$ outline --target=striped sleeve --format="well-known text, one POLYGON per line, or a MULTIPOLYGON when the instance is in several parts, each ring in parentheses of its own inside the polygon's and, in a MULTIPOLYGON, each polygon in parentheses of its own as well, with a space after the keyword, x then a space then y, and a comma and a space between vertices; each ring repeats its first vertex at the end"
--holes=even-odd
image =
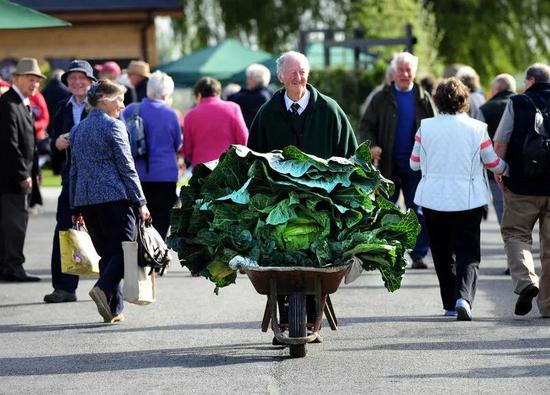
POLYGON ((410 158, 410 166, 412 170, 416 171, 420 170, 420 155, 421 143, 421 139, 420 128, 416 133, 415 137, 415 141, 412 152, 410 158))
POLYGON ((492 143, 486 131, 485 130, 484 136, 480 145, 480 152, 481 160, 485 168, 491 171, 496 174, 500 174, 503 173, 506 167, 506 164, 504 160, 498 157, 493 148, 492 143))

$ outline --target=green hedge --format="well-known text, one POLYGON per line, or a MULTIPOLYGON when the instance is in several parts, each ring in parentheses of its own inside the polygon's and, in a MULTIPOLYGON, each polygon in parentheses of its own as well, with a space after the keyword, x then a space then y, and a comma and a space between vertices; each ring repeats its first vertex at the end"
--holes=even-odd
POLYGON ((371 90, 383 81, 385 72, 385 65, 381 64, 377 64, 369 70, 353 70, 333 69, 311 70, 308 82, 315 86, 322 93, 331 97, 336 100, 348 116, 354 130, 357 136, 360 121, 363 114, 359 114, 359 107, 364 101, 371 90))

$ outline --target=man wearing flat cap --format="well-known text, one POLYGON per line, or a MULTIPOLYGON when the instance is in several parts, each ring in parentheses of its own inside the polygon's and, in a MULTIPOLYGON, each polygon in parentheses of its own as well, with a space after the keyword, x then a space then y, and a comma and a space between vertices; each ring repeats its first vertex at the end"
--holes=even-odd
POLYGON ((49 303, 59 303, 76 301, 76 289, 78 285, 79 277, 74 275, 65 274, 61 272, 61 265, 59 231, 71 229, 72 223, 72 214, 69 201, 69 183, 70 161, 69 134, 72 128, 87 116, 87 94, 92 84, 96 82, 91 65, 87 61, 76 59, 71 62, 66 71, 61 75, 61 80, 69 89, 71 96, 63 101, 53 118, 51 137, 51 150, 54 161, 60 164, 60 171, 62 182, 62 188, 58 199, 56 219, 56 227, 54 233, 51 261, 52 280, 53 292, 44 296, 44 302, 49 303))
POLYGON ((13 73, 13 85, 7 92, 0 97, 0 227, 1 234, 0 241, 0 280, 11 282, 30 282, 39 281, 39 277, 29 276, 22 267, 25 260, 23 250, 28 220, 28 208, 29 198, 33 183, 33 161, 35 153, 35 139, 34 122, 28 98, 36 93, 41 82, 45 77, 40 70, 35 58, 21 58, 18 63, 16 69, 13 73))
POLYGON ((135 90, 138 102, 142 102, 143 98, 147 97, 147 83, 149 79, 150 73, 150 67, 147 62, 136 60, 130 61, 127 71, 128 77, 135 90))

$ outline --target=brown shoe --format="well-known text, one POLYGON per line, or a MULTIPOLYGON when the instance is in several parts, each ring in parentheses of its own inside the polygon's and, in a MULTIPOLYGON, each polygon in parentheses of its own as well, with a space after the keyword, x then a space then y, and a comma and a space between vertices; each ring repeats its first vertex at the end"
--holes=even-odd
POLYGON ((96 305, 99 313, 103 318, 105 322, 111 322, 113 317, 105 294, 97 285, 90 290, 89 295, 96 305))
POLYGON ((125 320, 125 316, 121 313, 121 314, 114 315, 110 321, 107 321, 105 318, 104 321, 106 323, 114 323, 121 322, 125 320))

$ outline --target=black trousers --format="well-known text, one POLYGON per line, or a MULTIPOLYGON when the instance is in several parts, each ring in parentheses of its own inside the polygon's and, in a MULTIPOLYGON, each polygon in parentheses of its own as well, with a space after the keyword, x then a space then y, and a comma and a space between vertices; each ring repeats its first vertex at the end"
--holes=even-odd
POLYGON ((177 200, 176 189, 176 182, 142 182, 141 184, 147 202, 147 206, 151 214, 152 222, 153 226, 164 239, 166 239, 170 223, 170 212, 177 200))
POLYGON ((122 281, 124 273, 123 251, 121 241, 135 241, 136 227, 136 218, 129 201, 116 201, 86 206, 80 208, 95 249, 101 258, 99 263, 100 277, 96 284, 106 295, 111 308, 111 312, 115 315, 120 314, 123 309, 122 281))
POLYGON ((2 240, 0 239, 2 255, 0 259, 0 268, 7 272, 14 272, 18 273, 22 272, 25 259, 23 251, 28 221, 29 194, 3 193, 0 197, 1 215, 0 224, 2 240))
POLYGON ((79 280, 79 276, 62 273, 61 268, 60 246, 59 235, 59 230, 69 230, 72 226, 72 214, 69 201, 69 186, 64 183, 58 200, 56 218, 56 226, 54 232, 51 261, 52 283, 54 289, 74 293, 77 288, 79 280))
POLYGON ((444 310, 454 310, 457 298, 465 299, 472 305, 475 297, 480 259, 480 225, 484 209, 480 207, 472 210, 449 212, 436 211, 424 208, 423 210, 430 242, 433 260, 440 287, 440 291, 444 310))

